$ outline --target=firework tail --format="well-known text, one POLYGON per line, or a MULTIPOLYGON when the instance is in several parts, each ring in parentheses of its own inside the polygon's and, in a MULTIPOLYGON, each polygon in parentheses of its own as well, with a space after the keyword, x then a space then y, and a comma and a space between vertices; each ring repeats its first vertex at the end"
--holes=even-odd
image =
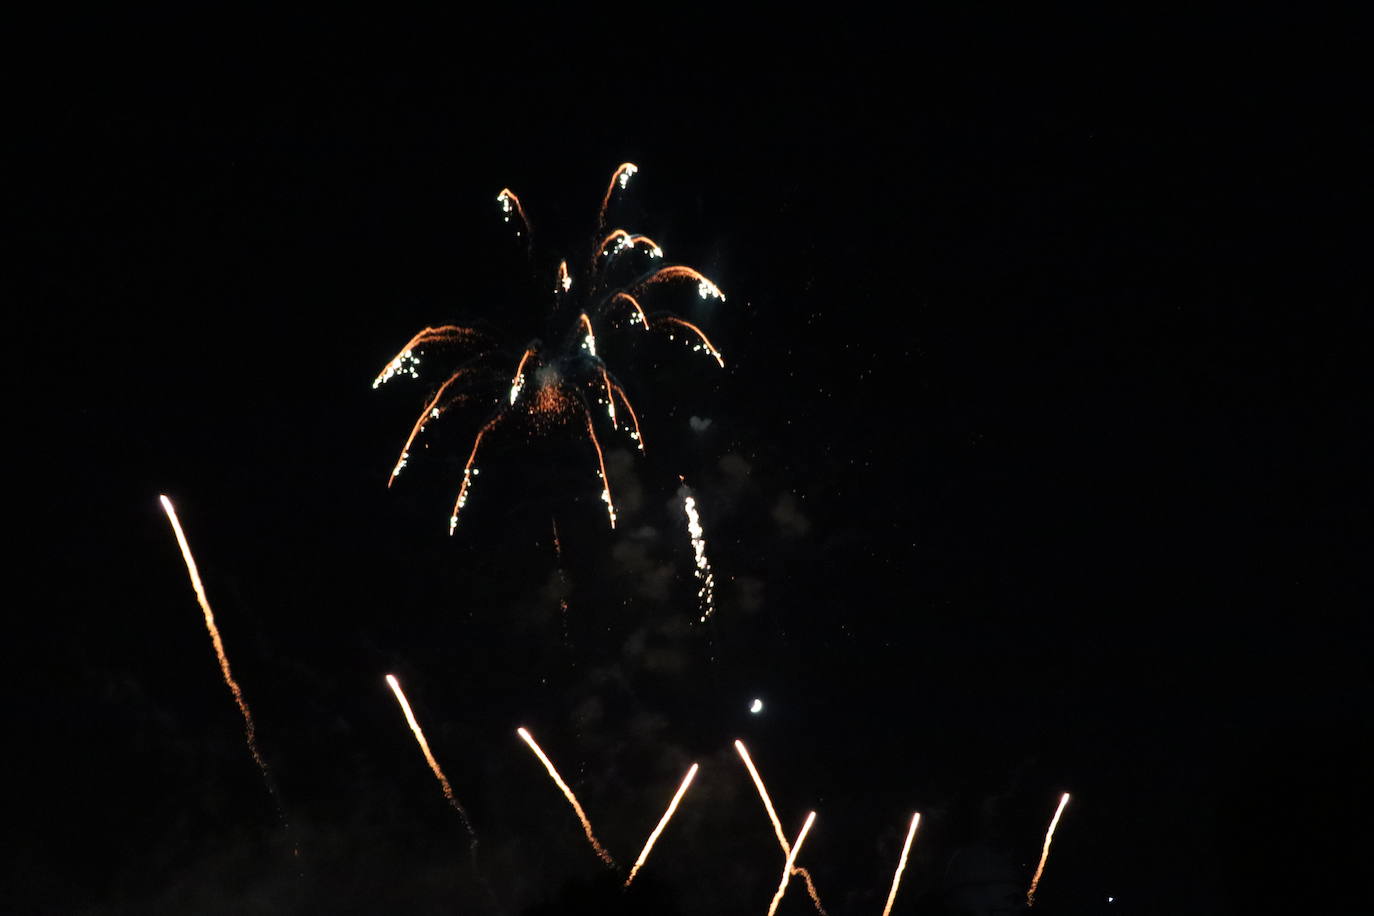
POLYGON ((594 836, 590 822, 575 795, 558 773, 553 764, 535 741, 526 728, 520 727, 517 731, 518 736, 528 745, 542 763, 553 780, 573 808, 593 849, 603 862, 610 866, 614 866, 614 860, 594 836))
POLYGON ((649 837, 624 884, 627 889, 647 859, 656 841, 665 828, 693 780, 698 770, 698 764, 693 763, 678 789, 661 819, 649 837))
POLYGON ((779 886, 770 904, 768 911, 768 916, 774 916, 775 912, 785 893, 789 878, 795 867, 795 862, 806 837, 814 822, 816 815, 815 811, 811 811, 808 816, 799 834, 788 855, 779 886))
MULTIPOLYGON (((763 782, 745 746, 739 739, 734 744, 752 779, 759 793, 780 845, 785 855, 790 855, 791 848, 784 834, 779 820, 763 782)), ((827 916, 809 871, 801 866, 793 870, 804 879, 810 897, 817 911, 823 916, 827 916)))
POLYGON ((430 768, 440 784, 444 796, 461 818, 474 846, 477 842, 477 837, 465 809, 455 796, 450 783, 433 754, 409 703, 396 677, 388 673, 385 679, 395 696, 414 736, 430 768))
POLYGON ((1048 828, 1045 838, 1040 859, 1027 893, 1027 908, 1033 906, 1036 891, 1044 870, 1056 826, 1070 798, 1069 793, 1063 793, 1059 804, 1048 828))
POLYGON ((889 916, 894 901, 897 893, 902 873, 906 864, 911 845, 921 816, 917 813, 913 815, 900 858, 894 876, 893 881, 883 912, 883 916, 889 916))
POLYGON ((245 737, 248 750, 261 772, 265 784, 277 810, 278 816, 285 825, 285 819, 277 790, 268 767, 257 746, 255 725, 251 712, 238 682, 234 679, 219 631, 193 556, 172 502, 166 495, 161 495, 160 501, 170 523, 187 567, 192 586, 203 613, 206 626, 219 662, 224 681, 229 688, 244 721, 245 737))

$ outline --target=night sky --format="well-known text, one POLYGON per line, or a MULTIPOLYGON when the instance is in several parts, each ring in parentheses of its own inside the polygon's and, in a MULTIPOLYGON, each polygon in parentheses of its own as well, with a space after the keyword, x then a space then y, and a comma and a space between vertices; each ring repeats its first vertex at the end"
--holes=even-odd
MULTIPOLYGON (((765 913, 784 859, 732 740, 747 742, 790 837, 817 811, 802 857, 833 916, 881 912, 911 812, 923 815, 894 913, 960 913, 950 889, 968 862, 1005 860, 1023 894, 1060 792, 1071 792, 1034 910, 1055 913, 1261 913, 1354 886, 1369 867, 1343 839, 1370 800, 1371 625, 1355 601, 1369 544, 1368 319, 1335 275, 1358 251, 1340 227, 1362 182, 1327 188, 1329 132, 1355 117, 1354 85, 1337 73, 1342 24, 982 16, 742 22, 687 8, 638 21, 622 17, 393 22, 359 17, 77 17, 39 29, 12 116, 25 156, 14 222, 36 253, 15 259, 28 292, 11 300, 11 560, 6 911, 20 913, 765 913), (446 524, 483 407, 445 415, 390 490, 386 475, 444 360, 373 391, 372 377, 424 325, 480 321, 520 344, 541 334, 558 258, 584 258, 606 179, 625 160, 641 167, 608 220, 649 236, 725 289, 725 303, 667 289, 661 301, 707 330, 727 365, 627 329, 597 333, 640 413, 648 454, 602 431, 620 524, 609 531, 588 446, 572 434, 507 438, 491 448, 453 538, 446 524), (158 496, 175 500, 278 790, 284 827, 250 755, 158 496), (480 838, 475 871, 461 821, 445 803, 382 677, 397 674, 480 838), (569 780, 621 872, 601 866, 559 792, 514 733, 526 725, 569 780), (717 586, 713 619, 699 616, 678 475, 697 497, 717 586), (691 762, 702 770, 629 895, 618 885, 691 762), (495 202, 502 186, 518 192, 535 230, 528 261, 495 202), (1325 71, 1299 68, 1300 51, 1317 49, 1325 71)), ((814 913, 798 881, 779 912, 814 913)))

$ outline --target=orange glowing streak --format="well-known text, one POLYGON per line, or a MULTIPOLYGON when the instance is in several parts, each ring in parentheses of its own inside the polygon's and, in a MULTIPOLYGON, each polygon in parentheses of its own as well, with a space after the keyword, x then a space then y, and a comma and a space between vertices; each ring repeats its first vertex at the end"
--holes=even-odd
POLYGON ((188 571, 191 583, 204 616, 205 623, 218 659, 224 680, 229 688, 244 721, 246 742, 251 755, 261 771, 271 793, 275 796, 268 768, 256 745, 256 733, 254 721, 239 684, 234 679, 218 628, 194 559, 174 508, 168 497, 162 494, 160 501, 172 527, 188 571))
POLYGON ((701 329, 692 323, 673 316, 661 316, 659 322, 670 322, 687 328, 697 334, 706 350, 715 358, 721 368, 725 365, 722 355, 709 340, 701 329))
POLYGON ((441 409, 436 406, 448 388, 467 372, 461 368, 442 384, 432 399, 428 402, 416 421, 400 453, 398 460, 389 477, 387 483, 388 489, 399 474, 408 458, 410 446, 428 421, 438 417, 441 409))
POLYGON ((611 528, 615 529, 616 519, 616 514, 609 486, 609 480, 606 473, 603 453, 595 433, 591 417, 584 407, 584 412, 586 416, 588 435, 597 453, 603 487, 602 499, 606 501, 611 528))
POLYGON ((595 337, 592 325, 589 318, 585 312, 579 315, 579 320, 586 330, 586 335, 584 344, 592 356, 597 356, 595 337))
POLYGON ((449 534, 452 535, 456 527, 459 514, 466 502, 467 493, 471 484, 472 466, 484 435, 497 423, 499 417, 488 422, 478 433, 463 472, 463 477, 458 496, 451 516, 449 534))
POLYGON ((788 855, 779 887, 773 898, 768 911, 768 916, 774 916, 775 912, 785 893, 789 878, 794 868, 794 862, 815 819, 817 813, 813 811, 808 814, 806 821, 788 855))
POLYGON ((622 401, 629 412, 635 431, 635 439, 637 446, 641 452, 645 452, 645 448, 636 413, 630 401, 622 388, 618 385, 613 387, 614 392, 620 396, 622 401))
POLYGON ((901 876, 907 861, 909 851, 921 816, 917 812, 913 816, 891 887, 882 916, 889 916, 894 901, 896 896, 901 876))
POLYGON ((465 810, 454 794, 451 785, 433 755, 422 730, 395 676, 389 673, 385 678, 400 705, 411 730, 415 737, 430 768, 441 785, 444 796, 461 817, 466 828, 475 841, 476 837, 465 810))
POLYGON ((608 412, 613 428, 618 429, 614 397, 610 380, 607 371, 603 364, 601 371, 607 397, 608 412))
POLYGON ((1069 793, 1064 793, 1050 824, 1046 834, 1040 859, 1027 894, 1027 908, 1033 906, 1035 894, 1045 866, 1056 826, 1070 798, 1069 793))
POLYGON ((529 234, 529 224, 525 213, 518 197, 511 191, 507 188, 503 188, 496 199, 504 205, 508 202, 513 205, 515 211, 518 215, 527 237, 529 234))
POLYGON ((693 268, 682 265, 675 265, 662 268, 651 275, 640 284, 641 288, 676 279, 689 279, 694 281, 709 294, 724 301, 725 296, 715 284, 702 274, 693 268))
POLYGON ((374 388, 383 383, 389 371, 394 372, 400 365, 406 354, 420 344, 430 342, 450 342, 475 335, 471 328, 450 325, 437 327, 427 327, 415 334, 393 359, 386 364, 373 383, 374 388))
POLYGON ((621 299, 627 300, 637 313, 641 322, 646 331, 649 327, 649 320, 641 305, 635 297, 629 294, 622 292, 618 292, 612 296, 610 302, 613 303, 621 299))
POLYGON ((623 229, 617 228, 607 235, 598 246, 596 253, 597 258, 604 256, 609 245, 618 238, 629 238, 629 233, 623 229))
POLYGON ((614 860, 595 838, 589 820, 572 791, 563 780, 552 763, 525 728, 520 726, 517 732, 543 764, 549 774, 573 808, 591 845, 599 857, 608 865, 614 866, 614 860))
POLYGON ((513 405, 523 386, 524 381, 523 374, 523 369, 528 359, 534 352, 532 348, 526 349, 519 362, 512 380, 510 395, 510 401, 513 405))
POLYGON ((566 259, 559 262, 558 273, 558 285, 556 291, 561 292, 565 292, 570 289, 572 281, 568 271, 566 259))
POLYGON ((657 826, 651 834, 633 867, 624 885, 629 886, 646 860, 655 842, 666 826, 698 771, 698 764, 693 763, 657 826))
MULTIPOLYGON (((608 184, 598 215, 598 227, 605 225, 605 214, 616 186, 627 172, 631 175, 637 172, 638 168, 634 163, 626 162, 617 167, 608 184)), ((627 175, 624 180, 629 180, 627 175)))
MULTIPOLYGON (((786 855, 791 853, 791 848, 784 834, 779 820, 763 782, 743 742, 737 739, 734 744, 754 782, 762 800, 781 847, 786 855)), ((817 910, 824 916, 826 912, 820 900, 809 871, 799 867, 794 870, 804 878, 810 896, 817 910)))

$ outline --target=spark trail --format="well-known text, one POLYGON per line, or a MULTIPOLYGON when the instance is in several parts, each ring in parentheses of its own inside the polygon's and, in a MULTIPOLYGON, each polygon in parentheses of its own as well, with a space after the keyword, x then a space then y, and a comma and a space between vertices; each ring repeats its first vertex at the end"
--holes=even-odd
POLYGON ((461 818, 471 838, 474 849, 477 843, 477 837, 465 809, 455 796, 450 783, 433 754, 409 703, 396 677, 390 673, 384 678, 393 692, 428 764, 441 786, 444 796, 461 818))
POLYGON ((203 613, 205 622, 224 678, 244 721, 246 743, 251 755, 262 773, 263 779, 283 821, 279 797, 267 765, 257 746, 255 725, 252 715, 239 684, 232 675, 230 664, 195 562, 172 502, 165 494, 159 499, 170 522, 187 568, 192 586, 203 613))
MULTIPOLYGON (((742 741, 736 740, 734 744, 752 779, 759 793, 780 845, 785 855, 790 855, 791 848, 784 834, 770 797, 750 756, 742 741)), ((802 876, 807 886, 808 892, 817 911, 823 916, 827 914, 820 900, 809 871, 799 866, 794 871, 802 876)))
POLYGON ((770 904, 768 911, 768 916, 774 916, 775 912, 785 893, 790 875, 795 870, 795 862, 806 837, 814 822, 817 813, 813 811, 808 814, 807 819, 789 853, 786 862, 779 887, 770 904))
POLYGON ((594 835, 590 822, 573 792, 563 780, 552 763, 535 741, 527 729, 521 727, 517 729, 518 736, 527 744, 543 764, 550 776, 573 808, 583 828, 589 842, 598 856, 609 866, 614 866, 614 861, 610 855, 601 845, 594 835))
POLYGON ((699 623, 704 623, 714 614, 714 576, 708 559, 705 552, 706 542, 696 505, 696 501, 684 479, 679 475, 684 496, 683 506, 687 519, 687 526, 690 539, 694 552, 694 575, 700 584, 697 595, 700 612, 699 623))
POLYGON ((650 853, 654 844, 668 823, 695 776, 698 770, 698 764, 693 763, 658 824, 649 837, 625 882, 624 886, 628 888, 650 853))
POLYGON ((1069 793, 1063 793, 1061 799, 1047 831, 1042 850, 1042 854, 1027 894, 1027 908, 1033 906, 1035 893, 1044 870, 1056 826, 1070 798, 1069 793))
POLYGON ((893 881, 883 912, 883 916, 889 916, 894 901, 896 896, 902 873, 906 864, 910 848, 921 816, 917 813, 913 815, 893 881))

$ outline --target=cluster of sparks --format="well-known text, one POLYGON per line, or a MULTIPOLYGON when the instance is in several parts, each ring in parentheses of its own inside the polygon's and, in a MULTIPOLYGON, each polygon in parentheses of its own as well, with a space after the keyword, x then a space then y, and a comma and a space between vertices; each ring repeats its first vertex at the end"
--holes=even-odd
MULTIPOLYGON (((426 328, 416 335, 386 364, 373 382, 374 389, 399 376, 420 377, 419 367, 426 347, 467 350, 465 359, 438 386, 413 425, 388 478, 388 487, 408 465, 414 443, 428 425, 461 401, 487 406, 488 414, 473 438, 448 524, 452 535, 479 471, 477 459, 487 435, 519 422, 531 433, 567 426, 584 431, 598 458, 597 481, 611 528, 615 528, 617 516, 595 418, 602 407, 612 433, 623 433, 640 453, 646 450, 637 412, 598 346, 596 329, 624 324, 647 331, 662 330, 672 342, 682 338, 692 351, 706 353, 723 368, 724 357, 699 326, 670 312, 646 312, 643 301, 668 284, 692 283, 700 299, 726 299, 719 286, 695 269, 684 265, 662 265, 664 250, 654 239, 617 228, 603 235, 607 213, 618 190, 624 190, 639 168, 626 162, 614 171, 598 211, 596 233, 600 237, 581 271, 576 274, 565 259, 557 263, 546 345, 540 338, 513 349, 472 328, 453 325, 426 328)), ((530 224, 519 198, 508 188, 496 195, 504 220, 514 224, 517 237, 530 239, 530 224)))
POLYGON ((714 595, 714 576, 705 551, 706 545, 704 529, 701 524, 695 498, 687 488, 683 480, 684 499, 683 507, 687 520, 687 529, 694 553, 694 575, 699 583, 697 595, 700 613, 699 622, 704 623, 715 612, 714 595))

